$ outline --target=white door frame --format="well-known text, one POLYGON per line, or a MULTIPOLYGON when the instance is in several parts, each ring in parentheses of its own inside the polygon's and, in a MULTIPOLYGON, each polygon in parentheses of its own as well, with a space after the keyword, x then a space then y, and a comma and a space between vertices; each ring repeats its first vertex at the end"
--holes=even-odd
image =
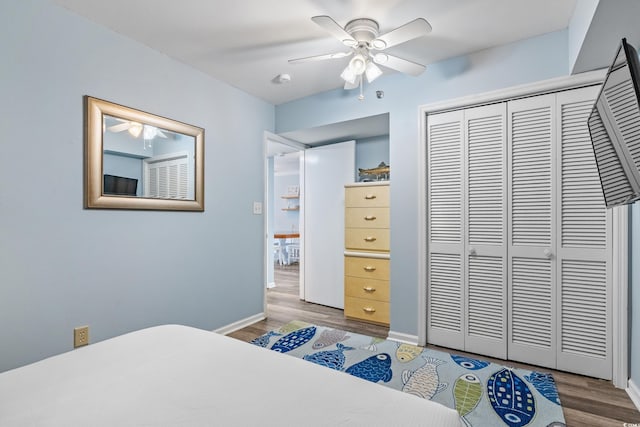
MULTIPOLYGON (((264 131, 263 142, 264 173, 263 206, 263 221, 264 237, 263 241, 264 247, 263 277, 265 278, 263 285, 264 295, 263 301, 264 313, 267 314, 267 301, 266 284, 269 269, 270 259, 270 255, 273 251, 273 237, 269 228, 269 219, 271 208, 269 193, 270 184, 273 179, 273 175, 270 171, 269 166, 269 145, 275 143, 290 147, 294 151, 302 151, 301 159, 303 159, 303 154, 305 149, 309 148, 307 145, 275 134, 268 131, 264 131)), ((299 263, 300 267, 300 296, 304 295, 304 251, 301 251, 299 263)), ((303 217, 304 213, 303 198, 301 193, 300 202, 300 216, 303 217)), ((300 231, 300 243, 302 249, 304 246, 304 233, 302 229, 300 231)), ((304 183, 300 182, 301 191, 303 191, 304 183)), ((305 172, 301 169, 301 180, 305 172)), ((303 165, 303 160, 300 164, 303 165)))
MULTIPOLYGON (((602 83, 608 70, 604 69, 570 76, 561 77, 480 94, 419 106, 418 117, 420 139, 419 144, 420 154, 419 161, 420 183, 420 211, 418 229, 420 238, 418 259, 427 260, 426 197, 427 180, 426 159, 426 116, 431 113, 464 108, 512 99, 602 83)), ((628 208, 624 206, 613 209, 613 238, 614 242, 613 253, 612 325, 613 337, 612 351, 613 361, 613 385, 623 389, 628 387, 628 294, 628 208)), ((418 306, 418 343, 426 346, 427 302, 427 279, 426 262, 421 262, 419 266, 418 306)))

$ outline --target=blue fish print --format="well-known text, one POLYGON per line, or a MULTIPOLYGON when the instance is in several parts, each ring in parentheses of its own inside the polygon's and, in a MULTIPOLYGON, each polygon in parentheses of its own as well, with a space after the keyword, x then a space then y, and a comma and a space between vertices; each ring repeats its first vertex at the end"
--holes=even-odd
POLYGON ((303 359, 311 362, 337 370, 341 370, 343 368, 345 360, 345 356, 343 352, 347 350, 352 350, 355 348, 346 346, 340 343, 336 343, 337 350, 326 351, 322 351, 315 353, 309 354, 304 356, 303 359))
POLYGON ((384 382, 389 382, 393 375, 391 368, 392 359, 390 355, 386 353, 382 353, 368 358, 351 366, 344 371, 357 377, 376 383, 382 380, 384 382))
POLYGON ((475 359, 457 355, 451 355, 452 360, 460 366, 466 369, 471 370, 478 370, 487 366, 491 363, 489 362, 475 359))
POLYGON ((536 410, 534 397, 525 382, 509 369, 504 368, 492 374, 487 383, 487 393, 491 404, 494 410, 498 415, 508 426, 515 427, 521 427, 526 425, 533 419, 536 410))
POLYGON ((274 343, 271 349, 278 352, 285 353, 295 349, 305 344, 312 339, 316 332, 316 327, 314 326, 296 330, 284 336, 274 343))
POLYGON ((550 401, 558 405, 562 405, 561 404, 558 393, 553 376, 547 373, 532 372, 530 375, 523 377, 528 381, 534 386, 537 391, 550 401))
POLYGON ((250 341, 250 343, 261 347, 265 347, 268 345, 269 341, 272 336, 278 336, 282 335, 273 331, 269 331, 268 333, 254 339, 254 340, 250 341))

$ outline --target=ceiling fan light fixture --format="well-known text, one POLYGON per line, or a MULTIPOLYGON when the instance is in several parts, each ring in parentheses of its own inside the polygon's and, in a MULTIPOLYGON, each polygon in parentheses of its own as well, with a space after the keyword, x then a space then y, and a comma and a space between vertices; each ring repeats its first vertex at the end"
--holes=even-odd
POLYGON ((379 64, 383 64, 387 62, 388 60, 388 55, 384 53, 376 53, 373 58, 376 63, 379 64))
POLYGON ((355 84, 355 83, 357 76, 352 70, 350 65, 348 65, 343 71, 340 76, 342 79, 351 84, 355 84))
POLYGON ((376 65, 372 62, 368 62, 368 63, 365 70, 365 74, 368 82, 370 83, 382 75, 382 70, 376 65))
POLYGON ((148 125, 144 125, 143 128, 143 135, 144 139, 151 139, 155 138, 158 134, 158 130, 156 127, 148 125))
POLYGON ((356 75, 360 75, 364 73, 366 68, 367 62, 365 58, 362 54, 357 54, 351 59, 349 63, 349 67, 354 74, 356 75))
POLYGON ((128 131, 134 138, 138 138, 142 132, 143 130, 143 125, 140 123, 131 121, 129 126, 128 131))
POLYGON ((341 41, 345 46, 350 47, 355 47, 359 44, 358 43, 355 39, 345 39, 341 41))
POLYGON ((378 39, 374 39, 371 44, 372 48, 376 49, 377 50, 381 50, 386 48, 387 44, 384 40, 378 39))

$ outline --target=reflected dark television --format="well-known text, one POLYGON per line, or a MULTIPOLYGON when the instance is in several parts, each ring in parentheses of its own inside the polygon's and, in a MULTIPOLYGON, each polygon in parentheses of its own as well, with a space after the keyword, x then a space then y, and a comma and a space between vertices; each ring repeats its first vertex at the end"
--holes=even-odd
POLYGON ((638 86, 640 82, 640 68, 637 50, 623 38, 605 79, 588 121, 588 126, 597 164, 606 206, 611 207, 633 203, 640 199, 640 92, 638 86))
POLYGON ((138 179, 124 177, 105 174, 104 177, 104 181, 103 194, 108 195, 113 195, 136 196, 138 179))

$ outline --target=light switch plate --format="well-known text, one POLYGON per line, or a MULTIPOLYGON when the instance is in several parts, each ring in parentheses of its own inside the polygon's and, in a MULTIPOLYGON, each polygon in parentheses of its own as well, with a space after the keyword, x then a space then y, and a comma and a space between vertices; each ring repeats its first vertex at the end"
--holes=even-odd
POLYGON ((262 202, 254 201, 253 204, 253 214, 256 215, 261 215, 262 213, 263 207, 262 202))

